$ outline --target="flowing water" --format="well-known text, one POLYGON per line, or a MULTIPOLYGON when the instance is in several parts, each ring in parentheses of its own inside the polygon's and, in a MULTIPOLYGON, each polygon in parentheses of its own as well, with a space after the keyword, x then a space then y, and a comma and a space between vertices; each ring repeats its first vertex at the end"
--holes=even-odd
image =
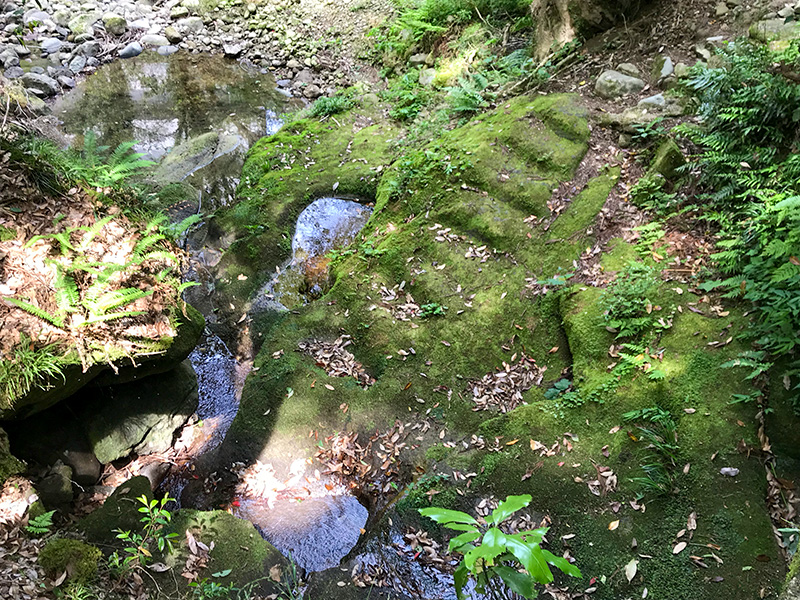
MULTIPOLYGON (((159 163, 154 176, 159 184, 179 184, 194 192, 197 202, 184 202, 178 207, 163 206, 177 219, 195 212, 206 213, 232 202, 247 149, 260 137, 274 133, 281 127, 281 116, 298 105, 276 90, 271 76, 217 56, 176 54, 163 56, 150 52, 130 60, 116 61, 103 66, 54 105, 54 114, 61 119, 64 133, 80 145, 87 130, 93 131, 99 143, 113 148, 126 141, 136 141, 134 150, 159 163)), ((357 542, 369 516, 366 508, 343 488, 319 484, 303 498, 282 497, 269 502, 245 496, 237 498, 236 515, 251 520, 270 542, 308 571, 318 571, 337 566, 357 542)), ((325 254, 350 243, 369 218, 371 209, 357 202, 339 198, 322 198, 312 203, 299 216, 293 242, 293 257, 262 290, 253 310, 283 310, 295 308, 323 294, 327 287, 328 261, 325 254)), ((198 377, 200 401, 196 422, 185 442, 191 460, 220 445, 236 414, 242 386, 251 364, 237 361, 223 341, 208 332, 189 357, 198 377)), ((172 496, 180 497, 192 470, 169 474, 162 487, 172 496)), ((195 259, 202 260, 207 249, 197 249, 195 259)))

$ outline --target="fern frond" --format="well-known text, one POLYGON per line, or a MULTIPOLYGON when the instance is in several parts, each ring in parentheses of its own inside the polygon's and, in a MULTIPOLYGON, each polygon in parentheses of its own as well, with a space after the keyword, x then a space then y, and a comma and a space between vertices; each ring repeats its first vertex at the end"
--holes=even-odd
POLYGON ((64 327, 64 321, 56 315, 53 315, 42 309, 26 301, 11 297, 2 297, 3 300, 27 312, 32 315, 53 325, 58 328, 63 329, 64 327))

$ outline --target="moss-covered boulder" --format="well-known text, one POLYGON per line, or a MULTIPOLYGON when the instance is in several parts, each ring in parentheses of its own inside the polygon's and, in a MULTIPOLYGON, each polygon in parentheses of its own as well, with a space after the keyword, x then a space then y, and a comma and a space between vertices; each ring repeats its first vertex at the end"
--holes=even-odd
POLYGON ((101 507, 80 520, 77 525, 78 530, 82 532, 90 542, 101 543, 111 543, 117 541, 115 530, 130 531, 140 531, 142 527, 141 518, 142 514, 138 510, 142 505, 138 499, 142 496, 152 500, 151 484, 147 477, 141 476, 136 476, 118 486, 101 507))
MULTIPOLYGON (((232 582, 238 587, 258 581, 257 590, 266 595, 278 592, 274 582, 284 580, 284 570, 289 563, 270 543, 263 539, 252 523, 238 518, 225 511, 200 511, 188 509, 182 509, 174 513, 167 531, 179 534, 178 540, 186 539, 185 532, 190 531, 195 539, 209 546, 214 543, 209 555, 210 560, 201 573, 199 578, 210 577, 210 573, 231 570, 231 574, 219 583, 225 584, 232 582)), ((179 543, 178 552, 165 556, 165 562, 169 565, 181 565, 185 563, 189 551, 185 544, 179 543)))
POLYGON ((0 407, 0 419, 23 419, 42 411, 73 395, 90 383, 97 386, 122 384, 173 369, 188 357, 202 335, 205 321, 202 315, 190 305, 185 305, 185 310, 175 317, 176 336, 166 336, 158 341, 147 344, 138 352, 128 355, 121 352, 116 356, 103 355, 99 350, 96 356, 92 356, 90 366, 85 370, 77 353, 70 353, 61 368, 63 376, 50 378, 40 387, 33 387, 27 394, 15 400, 12 405, 0 407))
POLYGON ((101 551, 96 547, 80 540, 67 538, 54 538, 47 542, 39 554, 38 561, 48 576, 55 580, 64 573, 68 574, 65 581, 81 584, 89 583, 97 576, 98 562, 102 556, 101 551))
POLYGON ((186 360, 172 370, 123 385, 108 386, 87 390, 81 403, 81 418, 94 453, 100 463, 105 464, 135 452, 141 455, 166 451, 171 446, 175 432, 182 426, 195 411, 199 403, 197 377, 191 364, 186 360))

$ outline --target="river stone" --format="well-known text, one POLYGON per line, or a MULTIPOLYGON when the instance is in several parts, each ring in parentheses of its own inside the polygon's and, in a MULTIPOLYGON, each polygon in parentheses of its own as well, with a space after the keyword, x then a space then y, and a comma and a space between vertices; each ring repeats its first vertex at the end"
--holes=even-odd
POLYGON ((211 163, 214 159, 231 152, 242 145, 242 139, 235 135, 221 135, 216 132, 210 132, 188 140, 171 150, 153 174, 154 179, 161 183, 172 183, 181 181, 198 169, 211 163))
POLYGON ((178 46, 172 45, 165 46, 161 46, 157 48, 157 53, 162 56, 168 56, 177 53, 179 50, 178 46))
POLYGON ((171 19, 176 20, 188 17, 190 13, 189 9, 184 6, 179 5, 172 8, 169 15, 171 19))
POLYGON ((231 58, 236 58, 240 56, 243 51, 242 46, 237 44, 224 44, 223 47, 223 52, 226 57, 231 58))
POLYGON ((658 94, 645 98, 641 100, 637 103, 638 106, 655 107, 662 107, 666 106, 666 99, 663 94, 658 94))
POLYGON ((322 91, 319 86, 315 84, 311 84, 303 88, 303 96, 309 99, 314 99, 322 95, 322 91))
POLYGON ((129 23, 129 28, 133 30, 138 30, 149 31, 150 27, 151 27, 150 22, 146 19, 138 19, 129 23))
POLYGON ((79 521, 76 527, 84 533, 89 541, 103 543, 112 543, 117 541, 114 529, 120 529, 124 531, 140 531, 142 527, 141 514, 138 510, 141 504, 137 499, 143 495, 148 499, 152 499, 152 493, 149 480, 143 476, 136 476, 118 486, 106 500, 102 506, 79 521))
POLYGON ((601 74, 596 83, 595 88, 595 92, 600 96, 607 99, 611 99, 634 93, 638 93, 645 87, 645 82, 638 78, 628 76, 613 70, 607 70, 601 74))
POLYGON ((156 48, 156 47, 169 45, 169 40, 162 35, 154 34, 148 34, 141 37, 140 40, 141 45, 145 48, 156 48))
POLYGON ((177 369, 124 385, 110 386, 88 391, 82 416, 94 454, 101 463, 105 464, 135 452, 141 455, 166 451, 171 445, 175 431, 182 426, 196 409, 198 404, 197 378, 189 361, 184 361, 177 369))
POLYGON ((63 510, 68 508, 71 503, 73 498, 72 477, 73 476, 72 469, 60 462, 58 462, 50 468, 48 473, 42 480, 37 483, 36 488, 40 499, 46 508, 50 510, 63 510))
POLYGON ((77 16, 70 20, 68 24, 69 30, 76 36, 86 35, 90 36, 94 36, 94 29, 92 26, 99 18, 96 13, 85 13, 77 16))
POLYGON ((173 26, 169 26, 165 28, 164 33, 165 37, 169 40, 170 43, 175 44, 180 43, 183 39, 182 34, 173 26))
POLYGON ((130 43, 123 48, 119 53, 119 57, 124 59, 128 58, 132 58, 141 54, 143 50, 142 46, 139 42, 135 41, 130 43))
POLYGON ((24 70, 20 67, 14 66, 7 68, 4 72, 4 76, 8 79, 16 79, 22 77, 24 74, 24 70))
POLYGON ((34 22, 43 23, 51 19, 50 15, 46 12, 36 9, 31 9, 24 13, 23 18, 23 24, 26 26, 30 26, 34 22))
POLYGON ((637 66, 631 63, 622 63, 617 66, 617 71, 625 75, 632 77, 640 77, 640 72, 637 66))
POLYGON ((764 43, 775 41, 783 41, 800 39, 800 22, 794 21, 787 22, 783 19, 778 18, 760 21, 750 26, 749 31, 750 37, 764 43))
POLYGON ((68 67, 73 73, 77 74, 85 68, 87 60, 83 55, 77 55, 70 61, 68 67))
POLYGON ((128 25, 125 18, 113 12, 107 12, 102 17, 102 21, 107 32, 115 36, 121 36, 127 31, 128 25))
POLYGON ((202 18, 194 16, 180 19, 176 22, 177 28, 185 34, 198 34, 203 30, 204 26, 202 18))
POLYGON ((24 86, 37 92, 46 97, 55 95, 60 91, 60 87, 57 81, 46 75, 32 72, 27 72, 20 79, 24 86))
POLYGON ((57 38, 51 38, 43 38, 40 43, 42 50, 48 54, 53 54, 57 52, 61 49, 62 45, 62 41, 57 38))
POLYGON ((84 56, 88 58, 95 57, 102 51, 102 43, 95 41, 88 41, 81 44, 76 50, 76 54, 84 56))

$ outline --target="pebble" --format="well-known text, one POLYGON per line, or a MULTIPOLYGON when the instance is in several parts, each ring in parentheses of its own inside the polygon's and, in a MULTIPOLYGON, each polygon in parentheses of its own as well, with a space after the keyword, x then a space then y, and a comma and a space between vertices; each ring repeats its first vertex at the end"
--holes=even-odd
POLYGON ((142 53, 143 49, 142 45, 138 42, 131 42, 122 49, 119 53, 120 58, 132 58, 142 53))

